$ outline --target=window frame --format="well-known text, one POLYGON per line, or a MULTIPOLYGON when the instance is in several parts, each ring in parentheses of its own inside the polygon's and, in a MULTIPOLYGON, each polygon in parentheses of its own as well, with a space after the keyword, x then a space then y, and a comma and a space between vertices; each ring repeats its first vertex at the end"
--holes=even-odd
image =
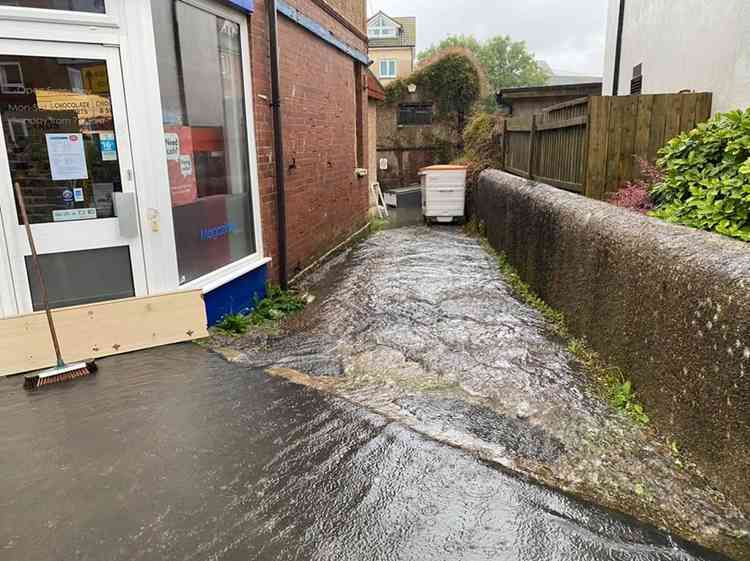
POLYGON ((399 104, 399 109, 397 113, 397 126, 402 127, 419 127, 432 126, 434 122, 434 103, 423 102, 425 103, 403 103, 399 104), (405 108, 413 109, 412 113, 414 117, 411 122, 402 122, 402 113, 405 108), (428 122, 419 122, 418 115, 420 115, 420 109, 422 109, 421 114, 428 114, 429 118, 428 122), (423 110, 429 107, 429 113, 423 110))
POLYGON ((379 77, 383 79, 392 79, 397 78, 398 74, 398 59, 384 59, 379 61, 379 77), (393 74, 383 74, 382 69, 383 71, 383 64, 393 64, 393 74))
POLYGON ((21 64, 18 62, 0 62, 0 91, 5 95, 24 94, 26 89, 21 64), (20 82, 8 82, 5 68, 10 66, 15 66, 20 78, 20 82), (20 87, 20 92, 16 89, 20 87))
MULTIPOLYGON (((186 283, 180 285, 178 273, 177 284, 180 290, 201 289, 205 294, 271 261, 271 259, 264 256, 264 249, 260 209, 259 179, 255 129, 254 96, 252 85, 252 68, 249 54, 250 52, 248 21, 247 15, 237 10, 206 0, 180 0, 187 4, 238 24, 240 28, 240 37, 243 89, 245 104, 245 120, 251 184, 249 189, 252 205, 252 216, 255 238, 255 252, 245 257, 186 283)), ((159 126, 163 127, 163 115, 161 105, 161 92, 157 83, 159 103, 159 126)), ((172 257, 176 261, 177 250, 175 236, 171 235, 172 257)), ((165 173, 167 159, 166 146, 162 140, 163 159, 165 173)), ((174 231, 171 215, 168 226, 174 231)), ((153 34, 153 19, 148 23, 153 34)), ((166 190, 169 197, 168 182, 167 180, 166 190)), ((154 65, 156 65, 156 55, 154 55, 154 65)), ((170 201, 170 215, 172 210, 170 201)), ((149 0, 149 13, 151 0, 149 0)))
POLYGON ((16 6, 0 6, 0 19, 9 20, 35 22, 43 22, 73 25, 100 25, 108 27, 116 27, 121 14, 121 6, 122 0, 104 0, 105 9, 103 13, 55 9, 49 8, 39 8, 16 6))
POLYGON ((376 39, 389 38, 398 38, 398 27, 388 22, 386 17, 380 14, 376 20, 368 25, 368 37, 376 39))

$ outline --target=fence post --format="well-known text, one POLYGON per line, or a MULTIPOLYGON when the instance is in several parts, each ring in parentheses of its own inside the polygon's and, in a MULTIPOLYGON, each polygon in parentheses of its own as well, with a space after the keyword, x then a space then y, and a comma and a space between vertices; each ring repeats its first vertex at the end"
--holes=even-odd
POLYGON ((507 119, 503 118, 502 133, 501 161, 501 168, 504 172, 506 169, 507 147, 507 140, 508 128, 507 119))
POLYGON ((528 177, 531 181, 534 177, 534 169, 533 169, 535 157, 536 130, 537 124, 536 119, 538 115, 534 114, 532 116, 530 129, 529 142, 529 154, 528 177))

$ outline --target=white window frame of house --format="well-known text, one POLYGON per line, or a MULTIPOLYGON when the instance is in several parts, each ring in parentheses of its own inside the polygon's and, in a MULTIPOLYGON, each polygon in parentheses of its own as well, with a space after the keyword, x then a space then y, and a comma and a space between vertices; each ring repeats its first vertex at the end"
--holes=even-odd
POLYGON ((399 26, 392 20, 383 14, 379 14, 375 19, 375 20, 368 24, 368 37, 377 39, 384 38, 396 38, 398 35, 398 30, 399 26))
MULTIPOLYGON (((179 279, 167 161, 151 6, 151 0, 105 0, 105 14, 44 9, 0 6, 0 38, 111 45, 119 48, 130 134, 133 169, 138 190, 136 194, 146 272, 148 295, 198 288, 208 292, 270 262, 264 255, 254 113, 248 22, 247 14, 220 4, 217 0, 183 0, 187 3, 240 24, 246 124, 251 186, 251 195, 256 249, 255 253, 183 285, 179 285, 179 279), (153 88, 142 88, 143 83, 155 84, 153 88)), ((7 227, 0 216, 0 317, 14 315, 18 312, 8 247, 7 227)))
POLYGON ((379 62, 379 77, 385 79, 389 79, 398 77, 398 60, 394 59, 384 59, 379 62), (386 73, 382 72, 385 64, 386 68, 390 70, 391 64, 393 70, 392 74, 386 71, 386 73))

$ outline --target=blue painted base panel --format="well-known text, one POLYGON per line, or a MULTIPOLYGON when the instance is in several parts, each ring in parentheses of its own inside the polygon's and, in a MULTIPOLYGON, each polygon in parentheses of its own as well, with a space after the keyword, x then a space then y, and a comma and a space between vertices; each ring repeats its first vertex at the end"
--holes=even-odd
POLYGON ((263 265, 204 295, 208 322, 209 327, 218 323, 225 315, 240 313, 248 313, 254 308, 256 299, 260 300, 265 297, 268 272, 267 265, 263 265))

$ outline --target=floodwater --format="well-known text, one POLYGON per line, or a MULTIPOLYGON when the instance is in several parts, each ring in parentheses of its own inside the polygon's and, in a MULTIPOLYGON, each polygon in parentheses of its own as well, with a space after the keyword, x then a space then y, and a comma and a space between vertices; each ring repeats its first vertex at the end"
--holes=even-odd
POLYGON ((231 346, 231 360, 340 396, 438 441, 463 449, 489 462, 677 532, 682 536, 740 558, 750 558, 750 525, 744 513, 689 466, 689 459, 674 456, 665 438, 643 428, 611 408, 595 391, 590 379, 540 313, 518 300, 499 272, 495 258, 488 254, 477 239, 464 235, 459 227, 412 226, 379 232, 342 255, 304 282, 318 299, 295 324, 287 327, 283 334, 215 341, 214 347, 231 346))
MULTIPOLYGON (((0 380, 0 558, 6 560, 357 560, 600 560, 659 561, 718 560, 722 557, 688 545, 626 517, 581 502, 513 476, 463 450, 442 444, 345 400, 232 363, 196 345, 184 344, 102 360, 99 375, 28 394, 19 378, 0 380)), ((518 429, 517 420, 498 421, 489 410, 413 397, 400 404, 415 414, 433 418, 447 406, 482 438, 501 441, 518 429)), ((539 459, 553 461, 563 449, 540 433, 524 431, 529 440, 522 448, 539 459)))

